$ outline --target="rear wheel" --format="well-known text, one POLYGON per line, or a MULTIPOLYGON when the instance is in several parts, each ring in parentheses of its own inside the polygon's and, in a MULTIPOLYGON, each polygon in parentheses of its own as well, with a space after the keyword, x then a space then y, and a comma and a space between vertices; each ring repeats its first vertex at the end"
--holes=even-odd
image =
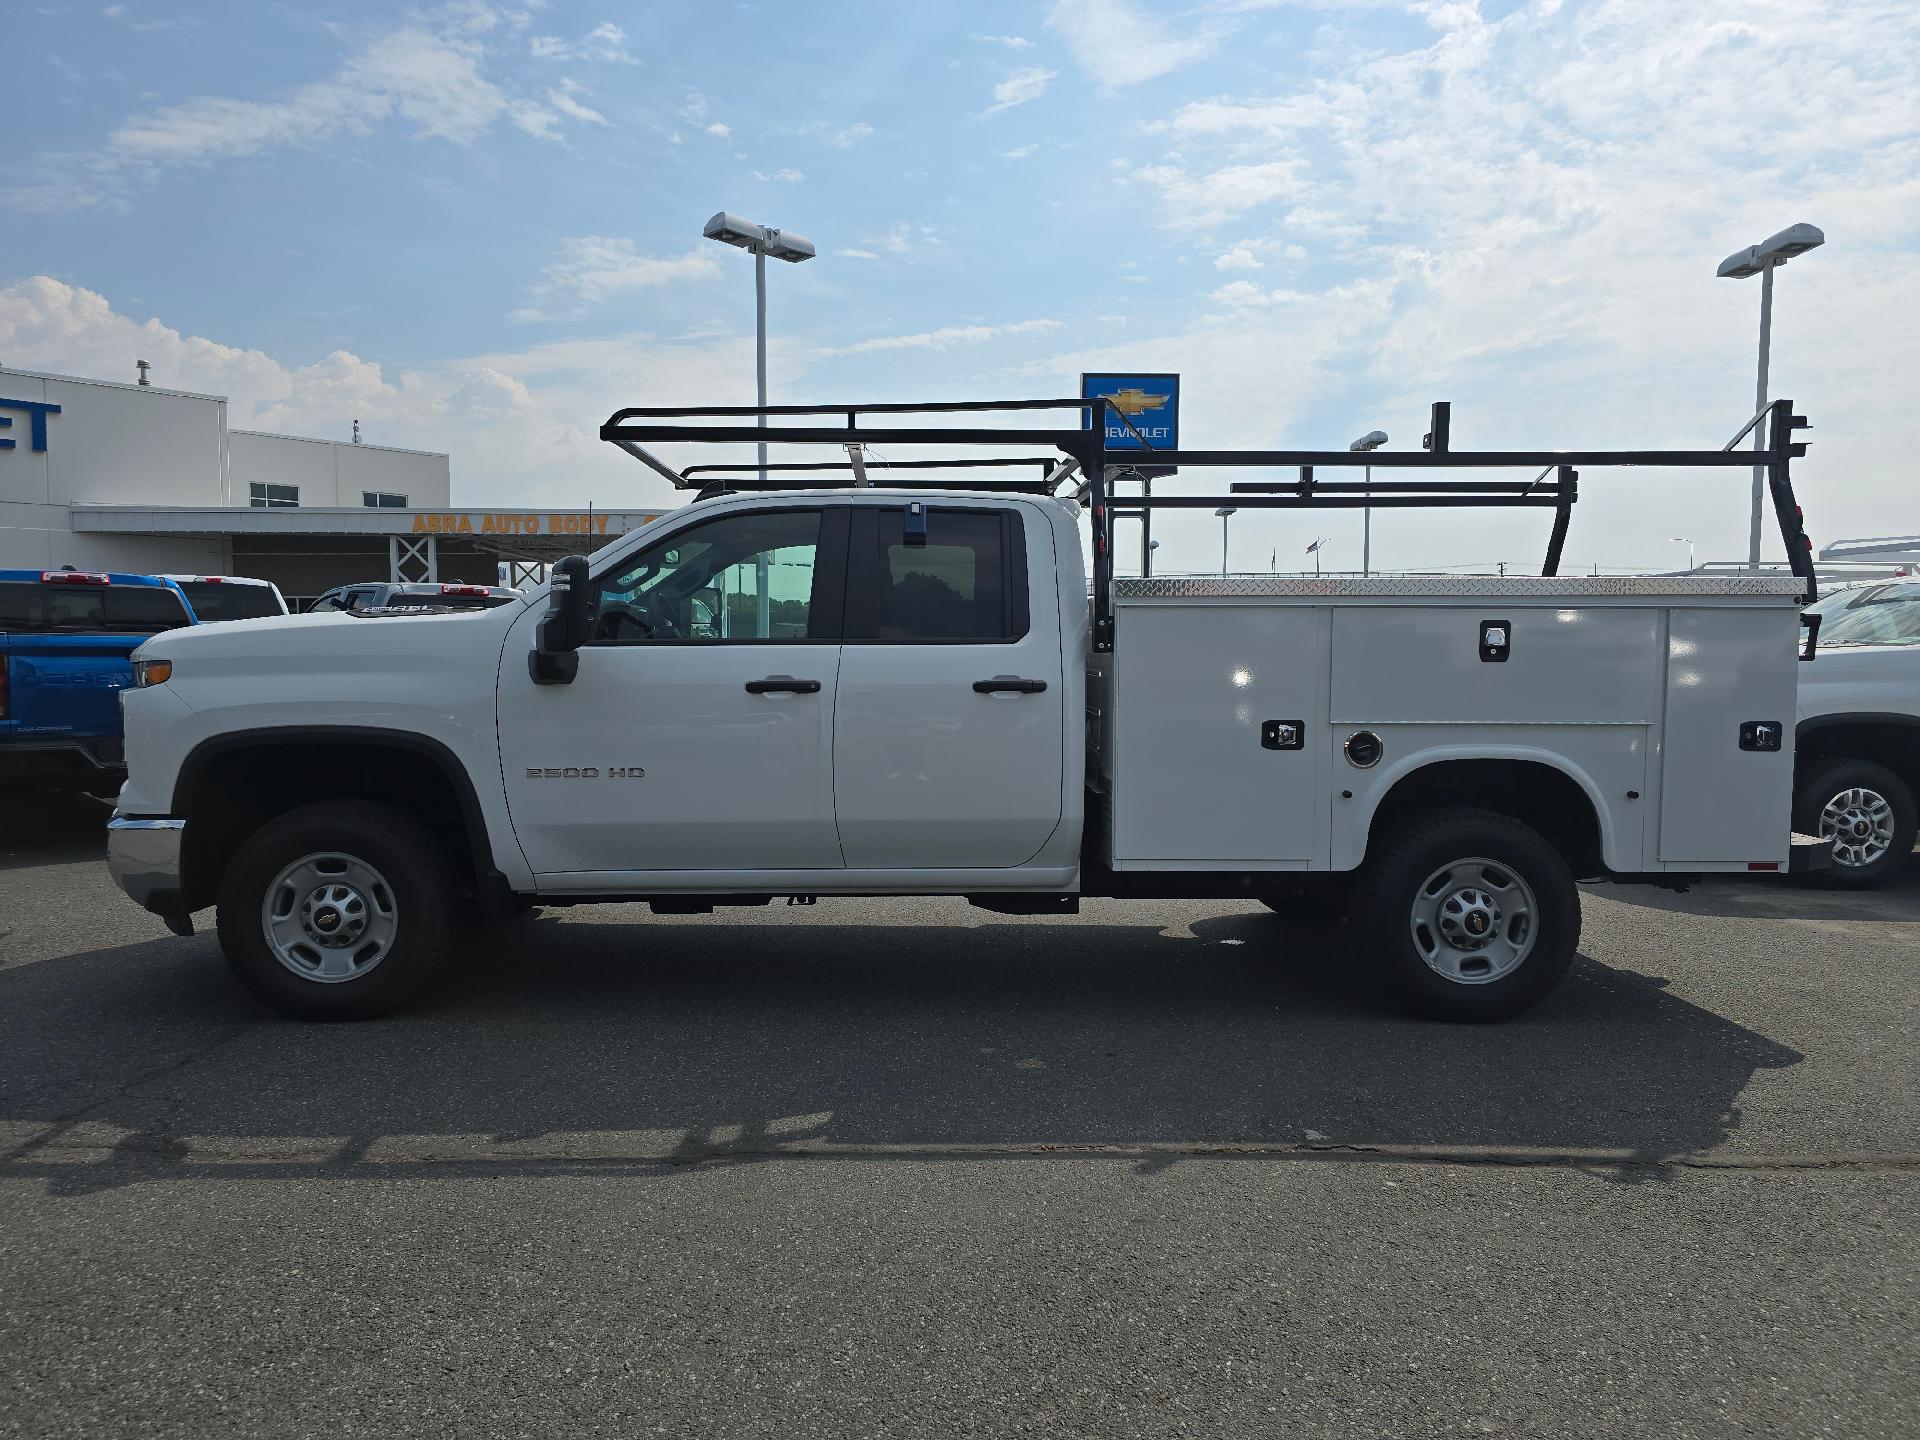
POLYGON ((451 863, 436 837, 411 816, 387 806, 357 801, 311 804, 270 821, 241 846, 223 877, 218 898, 218 932, 227 960, 241 981, 261 999, 290 1016, 306 1019, 360 1019, 387 1013, 413 997, 442 966, 458 916, 458 884, 451 863))
POLYGON ((1839 760, 1817 766, 1801 785, 1795 799, 1793 819, 1795 831, 1818 836, 1832 845, 1832 866, 1810 873, 1818 882, 1836 888, 1864 889, 1879 886, 1895 876, 1905 865, 1912 852, 1916 830, 1916 805, 1911 791, 1898 775, 1885 767, 1865 760, 1839 760))
POLYGON ((1420 1013, 1451 1020, 1486 1021, 1508 1018, 1538 1003, 1565 975, 1576 952, 1580 930, 1579 892, 1565 860, 1543 836, 1513 818, 1490 812, 1462 809, 1412 816, 1363 871, 1356 909, 1356 935, 1369 958, 1383 967, 1406 1003, 1420 1013))

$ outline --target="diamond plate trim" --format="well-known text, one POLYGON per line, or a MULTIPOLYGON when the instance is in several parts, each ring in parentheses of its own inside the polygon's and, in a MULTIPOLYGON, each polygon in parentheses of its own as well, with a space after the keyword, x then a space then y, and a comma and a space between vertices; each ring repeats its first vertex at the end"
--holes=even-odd
POLYGON ((1683 598, 1701 596, 1800 596, 1805 588, 1798 578, 1769 576, 1705 577, 1657 577, 1635 576, 1559 577, 1420 576, 1319 579, 1266 575, 1235 576, 1131 577, 1112 581, 1113 598, 1370 597, 1452 597, 1457 596, 1565 598, 1627 596, 1683 598))

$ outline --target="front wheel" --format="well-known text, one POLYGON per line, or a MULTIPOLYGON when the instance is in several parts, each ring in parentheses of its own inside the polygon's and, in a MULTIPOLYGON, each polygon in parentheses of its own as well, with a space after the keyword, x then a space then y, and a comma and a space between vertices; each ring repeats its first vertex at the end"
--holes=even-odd
POLYGON ((1518 820, 1491 812, 1463 809, 1411 815, 1362 873, 1355 925, 1362 950, 1385 970, 1408 1005, 1420 1013, 1449 1020, 1488 1021, 1508 1018, 1535 1005, 1562 979, 1576 954, 1581 924, 1579 892, 1565 860, 1545 838, 1518 820))
POLYGON ((1812 873, 1817 882, 1834 888, 1863 889, 1886 883, 1904 867, 1912 851, 1916 832, 1916 807, 1912 792, 1895 772, 1869 761, 1846 759, 1817 766, 1802 783, 1794 800, 1794 830, 1818 836, 1832 845, 1832 866, 1812 873))
POLYGON ((362 1019, 387 1013, 410 999, 439 971, 451 942, 458 914, 458 881, 444 849, 432 832, 408 815, 389 806, 359 801, 329 801, 302 807, 268 822, 239 848, 222 879, 218 897, 218 932, 229 966, 254 994, 283 1013, 301 1019, 362 1019))

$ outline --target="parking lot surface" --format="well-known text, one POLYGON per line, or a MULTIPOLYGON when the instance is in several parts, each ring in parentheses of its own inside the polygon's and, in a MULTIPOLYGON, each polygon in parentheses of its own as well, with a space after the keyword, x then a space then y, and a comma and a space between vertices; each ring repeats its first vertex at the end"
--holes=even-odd
POLYGON ((948 901, 823 900, 818 906, 655 918, 642 905, 553 911, 477 934, 455 979, 405 1015, 368 1025, 302 1026, 264 1011, 229 978, 211 934, 175 939, 110 885, 95 802, 4 798, 0 824, 0 1433, 30 1435, 1704 1435, 1887 1436, 1920 1434, 1920 1273, 1920 874, 1870 897, 1733 881, 1682 894, 1593 886, 1576 972, 1538 1011, 1502 1027, 1441 1026, 1383 1010, 1330 928, 1296 927, 1242 903, 1090 903, 1081 916, 1017 921, 948 901))

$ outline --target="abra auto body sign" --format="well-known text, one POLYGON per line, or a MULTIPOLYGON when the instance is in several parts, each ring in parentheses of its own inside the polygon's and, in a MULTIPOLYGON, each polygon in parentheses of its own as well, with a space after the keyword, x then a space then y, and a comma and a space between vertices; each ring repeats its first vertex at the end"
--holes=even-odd
POLYGON ((420 534, 579 535, 606 535, 612 515, 581 513, 473 512, 419 512, 412 516, 412 533, 420 534))

